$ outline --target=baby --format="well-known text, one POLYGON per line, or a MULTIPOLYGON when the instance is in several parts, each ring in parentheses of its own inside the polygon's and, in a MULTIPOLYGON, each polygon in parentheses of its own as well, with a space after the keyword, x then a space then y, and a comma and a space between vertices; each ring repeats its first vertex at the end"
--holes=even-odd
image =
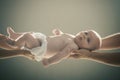
POLYGON ((92 30, 79 32, 76 36, 75 34, 75 36, 67 33, 63 33, 63 32, 57 29, 55 30, 53 30, 54 36, 50 36, 46 37, 44 34, 40 33, 29 32, 23 33, 19 33, 13 32, 15 31, 11 28, 8 28, 7 31, 9 34, 9 36, 10 38, 15 40, 14 46, 15 45, 19 47, 19 48, 26 49, 32 52, 30 53, 35 56, 35 60, 40 61, 42 60, 42 62, 44 66, 48 66, 48 65, 57 63, 71 55, 73 50, 77 50, 82 48, 90 50, 94 50, 100 48, 101 44, 101 38, 98 34, 98 33, 92 30), (77 45, 75 41, 76 41, 79 40, 81 41, 81 44, 77 45))

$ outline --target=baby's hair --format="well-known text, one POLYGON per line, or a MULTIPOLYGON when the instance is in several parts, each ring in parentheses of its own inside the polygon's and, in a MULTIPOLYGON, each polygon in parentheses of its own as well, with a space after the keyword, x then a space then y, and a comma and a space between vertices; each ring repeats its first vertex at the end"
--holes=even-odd
POLYGON ((101 47, 102 43, 102 39, 100 35, 96 32, 94 31, 98 37, 99 39, 99 48, 95 48, 98 49, 101 47))

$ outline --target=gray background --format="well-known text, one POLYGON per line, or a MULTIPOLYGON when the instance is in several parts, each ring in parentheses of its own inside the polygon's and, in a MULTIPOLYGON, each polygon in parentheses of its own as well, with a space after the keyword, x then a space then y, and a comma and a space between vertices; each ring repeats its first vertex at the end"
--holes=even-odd
MULTIPOLYGON (((6 30, 7 27, 9 26, 13 27, 15 31, 20 32, 30 31, 41 32, 47 35, 52 35, 51 31, 55 28, 59 28, 64 32, 75 34, 80 31, 84 30, 93 29, 97 31, 102 37, 115 33, 120 32, 120 0, 0 0, 0 33, 7 35, 6 30)), ((106 65, 92 61, 86 60, 79 60, 69 59, 65 60, 58 64, 45 68, 43 66, 40 62, 37 62, 31 61, 25 58, 19 57, 14 58, 1 60, 0 61, 0 80, 120 80, 120 68, 106 65)), ((120 51, 120 50, 113 50, 105 52, 112 52, 116 51, 116 52, 120 51)))

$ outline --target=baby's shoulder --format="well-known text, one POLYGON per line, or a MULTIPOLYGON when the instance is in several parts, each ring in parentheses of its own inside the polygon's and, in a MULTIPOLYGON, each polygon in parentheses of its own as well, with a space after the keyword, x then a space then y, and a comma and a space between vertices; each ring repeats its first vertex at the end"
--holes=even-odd
POLYGON ((67 43, 72 43, 73 42, 73 38, 67 34, 62 34, 60 37, 62 41, 63 41, 67 43))
POLYGON ((62 35, 66 38, 64 40, 67 45, 72 49, 78 49, 78 47, 76 43, 74 41, 74 36, 70 34, 64 34, 62 35))
POLYGON ((75 36, 71 34, 65 33, 60 35, 66 37, 70 38, 74 38, 75 36))
POLYGON ((60 37, 65 40, 68 41, 73 41, 74 37, 73 35, 64 33, 63 35, 62 33, 60 37))

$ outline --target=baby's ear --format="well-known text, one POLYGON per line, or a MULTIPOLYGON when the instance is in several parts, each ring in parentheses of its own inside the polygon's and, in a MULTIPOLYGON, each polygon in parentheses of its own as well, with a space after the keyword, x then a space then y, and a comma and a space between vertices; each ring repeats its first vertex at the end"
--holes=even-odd
POLYGON ((54 35, 60 35, 64 33, 59 29, 53 29, 52 32, 54 35))

